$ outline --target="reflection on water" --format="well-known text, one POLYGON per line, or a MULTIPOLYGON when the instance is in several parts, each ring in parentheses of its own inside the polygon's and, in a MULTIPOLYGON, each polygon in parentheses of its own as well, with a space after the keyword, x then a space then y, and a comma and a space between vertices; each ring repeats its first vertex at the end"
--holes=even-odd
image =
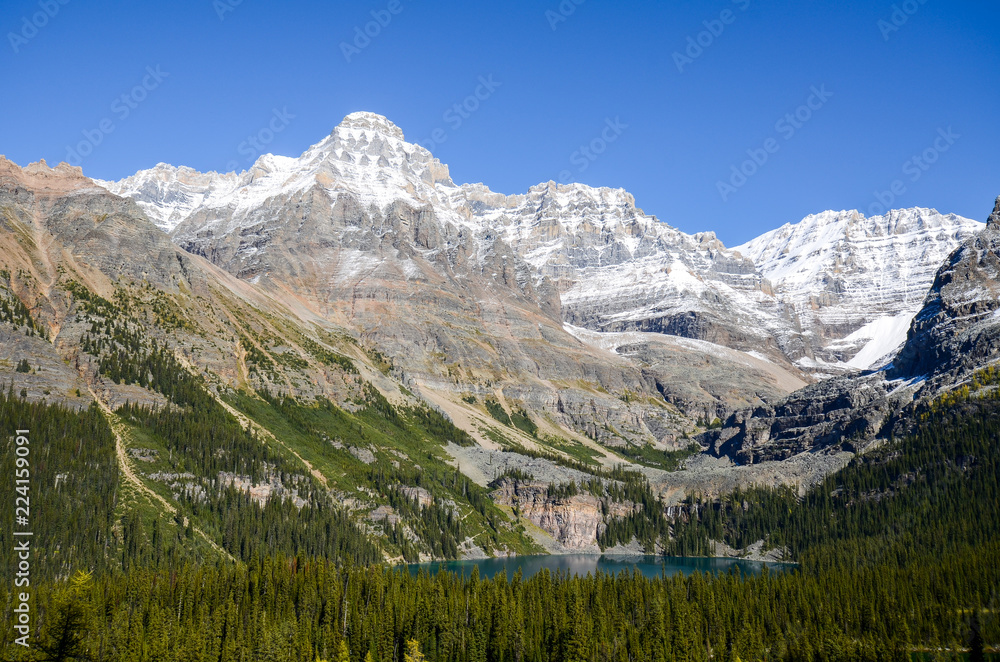
POLYGON ((480 577, 489 578, 503 572, 510 578, 520 569, 525 579, 547 568, 551 573, 564 572, 583 576, 600 572, 612 574, 637 570, 647 577, 669 576, 680 573, 686 575, 696 572, 726 572, 737 570, 743 574, 758 574, 766 566, 770 572, 779 572, 796 567, 792 564, 751 561, 739 559, 662 557, 656 556, 554 555, 540 555, 509 558, 424 563, 407 566, 412 575, 424 570, 434 574, 441 569, 467 576, 478 566, 480 577))

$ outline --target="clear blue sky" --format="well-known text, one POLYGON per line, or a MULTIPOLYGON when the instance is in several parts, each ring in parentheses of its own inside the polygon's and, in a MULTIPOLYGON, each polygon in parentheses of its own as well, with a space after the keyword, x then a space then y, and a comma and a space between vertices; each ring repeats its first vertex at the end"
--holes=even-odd
POLYGON ((644 210, 688 232, 714 230, 728 246, 827 208, 877 210, 877 191, 893 207, 926 206, 984 220, 1000 187, 1000 3, 933 0, 884 1, 716 0, 695 3, 575 1, 498 1, 366 0, 362 2, 231 0, 182 0, 155 3, 76 0, 4 0, 0 24, 0 152, 22 165, 43 157, 54 165, 83 141, 85 175, 115 180, 161 161, 206 170, 245 169, 254 150, 247 137, 270 139, 265 151, 294 156, 324 137, 348 113, 364 109, 386 115, 402 128, 409 140, 430 143, 439 128, 433 153, 450 166, 455 182, 483 182, 499 192, 523 192, 532 184, 562 177, 589 184, 626 188, 644 210), (376 36, 347 57, 342 48, 373 20, 372 11, 388 25, 367 27, 376 36), (731 176, 751 155, 766 159, 745 182, 731 176), (468 102, 463 117, 452 109, 478 91, 484 99, 468 102), (272 123, 277 132, 269 134, 275 108, 295 116, 272 123), (491 77, 499 86, 490 92, 477 81, 491 77), (778 123, 795 111, 808 120, 778 123), (690 38, 708 46, 687 52, 690 38), (925 152, 934 163, 910 161, 925 152), (592 142, 599 154, 578 151, 592 142), (829 98, 810 97, 813 86, 829 98))

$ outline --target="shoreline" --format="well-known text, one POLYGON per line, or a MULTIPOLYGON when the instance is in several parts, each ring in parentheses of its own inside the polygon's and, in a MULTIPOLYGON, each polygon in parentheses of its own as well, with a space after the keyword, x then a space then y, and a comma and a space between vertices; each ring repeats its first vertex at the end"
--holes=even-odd
MULTIPOLYGON (((498 572, 500 568, 508 569, 513 562, 526 562, 530 565, 544 566, 530 572, 535 574, 546 566, 555 565, 551 570, 573 569, 570 564, 559 567, 560 560, 566 561, 577 558, 581 563, 594 564, 594 568, 588 568, 587 572, 595 571, 613 574, 625 569, 616 569, 611 573, 599 567, 602 558, 607 558, 609 562, 625 565, 629 564, 629 560, 636 560, 631 565, 642 572, 642 565, 651 568, 658 566, 664 567, 674 565, 677 572, 683 572, 685 565, 701 562, 729 562, 726 564, 752 564, 764 570, 800 568, 800 563, 794 562, 725 557, 691 556, 687 557, 637 554, 621 552, 607 554, 571 553, 491 557, 483 559, 461 559, 426 561, 409 564, 405 563, 392 565, 392 568, 405 568, 409 570, 432 569, 440 569, 443 565, 447 571, 455 571, 462 568, 492 565, 498 572)), ((710 572, 723 569, 693 567, 692 571, 710 572)))

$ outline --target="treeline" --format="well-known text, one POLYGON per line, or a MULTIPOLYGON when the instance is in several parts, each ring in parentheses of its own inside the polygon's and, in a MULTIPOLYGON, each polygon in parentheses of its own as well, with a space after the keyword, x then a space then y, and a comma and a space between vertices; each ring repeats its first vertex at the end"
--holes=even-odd
MULTIPOLYGON (((234 419, 215 409, 152 409, 128 404, 117 411, 125 420, 143 429, 144 441, 160 442, 160 448, 183 458, 180 468, 194 476, 177 496, 179 512, 174 518, 131 497, 123 498, 113 434, 97 404, 81 411, 19 398, 8 392, 0 392, 0 429, 6 430, 0 470, 10 478, 11 498, 0 500, 0 518, 9 524, 14 521, 14 430, 30 429, 30 527, 33 532, 33 577, 66 577, 79 568, 111 573, 132 567, 174 565, 203 558, 191 524, 196 524, 234 558, 245 561, 256 555, 301 554, 329 558, 352 558, 361 563, 378 563, 384 555, 368 533, 361 530, 344 509, 310 481, 294 473, 298 469, 238 425, 234 419), (290 490, 260 503, 243 490, 219 483, 218 472, 228 469, 244 473, 262 482, 272 475, 290 490), (205 484, 209 489, 190 489, 205 484), (294 504, 292 493, 302 501, 294 504)), ((13 568, 12 544, 0 544, 0 565, 13 568)))
MULTIPOLYGON (((297 557, 255 558, 246 564, 222 564, 159 570, 137 569, 121 577, 100 577, 73 590, 64 583, 38 591, 39 644, 65 639, 67 609, 78 615, 71 625, 81 658, 127 662, 199 660, 262 660, 308 662, 334 658, 344 643, 350 661, 402 662, 407 640, 416 640, 428 660, 439 662, 573 662, 597 660, 815 660, 819 661, 908 660, 914 646, 934 650, 968 646, 975 618, 983 642, 1000 640, 996 618, 980 609, 1000 579, 996 562, 1000 548, 995 542, 923 563, 742 576, 734 574, 647 578, 638 573, 576 577, 543 572, 529 579, 461 577, 445 572, 415 575, 383 567, 357 568, 297 557)), ((3 629, 2 642, 14 660, 9 629, 3 629)))
POLYGON ((624 471, 619 481, 605 485, 608 500, 615 502, 626 502, 635 504, 635 509, 625 517, 605 517, 606 528, 596 540, 602 549, 620 544, 628 544, 635 538, 647 553, 655 553, 655 543, 666 539, 669 532, 664 506, 659 496, 654 495, 647 480, 642 475, 624 471))
MULTIPOLYGON (((134 432, 144 443, 175 459, 171 471, 180 472, 177 479, 182 484, 175 497, 182 513, 190 518, 227 552, 239 560, 248 560, 253 555, 302 554, 332 558, 351 556, 360 562, 373 563, 381 560, 382 555, 377 546, 310 476, 304 475, 302 467, 243 427, 211 397, 203 393, 189 399, 189 406, 182 408, 171 406, 159 408, 128 404, 115 411, 124 421, 134 426, 134 432), (271 487, 273 493, 261 503, 246 492, 222 481, 223 474, 271 487)), ((142 553, 160 555, 159 548, 142 553)))
POLYGON ((825 566, 836 563, 843 549, 872 562, 902 562, 918 549, 933 554, 948 553, 957 545, 983 545, 995 539, 1000 523, 1000 400, 989 398, 960 401, 942 409, 938 402, 923 412, 923 421, 913 435, 886 441, 883 446, 852 460, 848 467, 828 477, 801 498, 789 488, 738 490, 719 500, 688 499, 689 516, 673 523, 674 539, 668 542, 668 552, 681 555, 703 555, 709 550, 709 540, 723 540, 737 549, 762 539, 770 548, 783 548, 803 562, 825 566))
MULTIPOLYGON (((790 492, 776 492, 759 504, 751 491, 733 495, 725 508, 704 508, 705 521, 715 512, 724 531, 754 539, 771 518, 774 536, 800 553, 801 570, 752 577, 732 575, 653 578, 631 575, 573 578, 543 573, 530 579, 463 579, 447 573, 413 575, 377 566, 357 567, 349 560, 373 561, 360 548, 343 545, 326 546, 319 555, 284 553, 285 545, 309 547, 274 526, 223 534, 227 547, 244 562, 213 560, 198 566, 170 551, 181 527, 166 522, 148 535, 138 517, 123 519, 122 540, 114 535, 113 495, 104 506, 90 500, 86 512, 105 513, 67 528, 53 521, 43 535, 58 543, 60 554, 77 548, 76 557, 57 573, 39 573, 35 591, 36 652, 70 640, 79 660, 294 660, 337 659, 345 645, 349 660, 402 661, 407 641, 416 640, 429 661, 720 660, 908 660, 913 649, 937 654, 1000 640, 997 616, 1000 546, 996 538, 996 448, 1000 423, 995 402, 967 402, 937 415, 936 425, 864 456, 798 501, 790 492), (103 560, 93 580, 67 584, 70 569, 93 565, 83 552, 103 560), (99 550, 72 541, 77 532, 103 540, 99 550)), ((95 408, 81 413, 24 401, 9 394, 0 399, 0 422, 14 430, 30 418, 33 439, 63 450, 62 467, 83 435, 99 440, 86 466, 114 467, 113 440, 95 408)), ((435 489, 463 490, 461 476, 424 473, 404 477, 435 489)), ((259 511, 243 492, 224 490, 230 514, 259 511)), ((6 659, 19 659, 8 628, 0 636, 6 659)), ((632 487, 617 485, 620 496, 643 502, 639 481, 632 487)), ((74 513, 72 500, 48 504, 52 513, 74 513)), ((287 501, 273 500, 268 507, 301 517, 287 501)), ((11 617, 10 585, 1 585, 0 600, 11 617)), ((77 493, 86 495, 96 475, 88 472, 77 493)), ((199 524, 218 520, 192 511, 199 524)))
POLYGON ((448 464, 450 457, 442 450, 448 443, 471 444, 473 440, 438 412, 426 407, 396 407, 370 384, 365 383, 361 408, 351 413, 322 398, 310 404, 260 391, 258 400, 242 397, 233 400, 234 404, 269 427, 279 438, 308 456, 346 492, 362 490, 365 501, 375 497, 380 505, 391 506, 394 514, 371 524, 386 533, 390 554, 416 561, 423 554, 446 559, 457 558, 460 546, 467 538, 487 553, 511 551, 519 554, 541 551, 527 538, 522 526, 513 522, 493 503, 488 492, 448 464), (431 504, 420 507, 402 491, 403 487, 422 488, 431 496, 431 504), (348 447, 368 449, 372 456, 365 464, 350 454, 348 447))
POLYGON ((350 558, 364 564, 381 562, 383 557, 379 547, 351 518, 348 512, 325 495, 309 494, 304 504, 298 504, 290 497, 277 495, 260 504, 244 490, 229 486, 199 498, 189 493, 180 498, 185 511, 231 555, 242 562, 256 555, 301 554, 333 559, 350 558))

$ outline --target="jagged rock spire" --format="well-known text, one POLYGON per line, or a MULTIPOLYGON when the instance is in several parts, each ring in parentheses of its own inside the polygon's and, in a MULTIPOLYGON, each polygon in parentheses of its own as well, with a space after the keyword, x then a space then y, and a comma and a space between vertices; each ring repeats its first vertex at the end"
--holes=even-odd
POLYGON ((997 226, 997 224, 1000 224, 1000 195, 996 198, 994 210, 987 221, 988 226, 997 226))

